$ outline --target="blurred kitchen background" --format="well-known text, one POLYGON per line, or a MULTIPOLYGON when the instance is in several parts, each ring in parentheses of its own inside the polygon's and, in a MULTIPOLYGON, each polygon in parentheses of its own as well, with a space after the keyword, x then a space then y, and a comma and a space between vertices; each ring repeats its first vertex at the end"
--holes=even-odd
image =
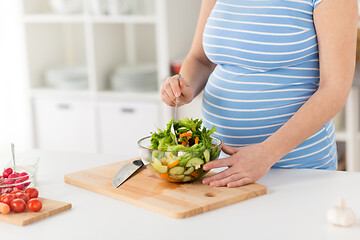
MULTIPOLYGON (((137 140, 141 137, 148 135, 158 127, 162 129, 172 116, 172 110, 161 103, 158 91, 166 77, 177 73, 190 47, 195 29, 201 0, 15 0, 1 2, 0 13, 0 113, 0 156, 9 154, 11 141, 19 152, 31 148, 59 151, 116 154, 132 157, 137 155, 137 140)), ((334 118, 339 156, 339 170, 360 171, 360 144, 359 97, 360 75, 357 73, 346 107, 334 118)), ((179 109, 178 118, 186 116, 200 118, 201 95, 193 103, 179 109)))

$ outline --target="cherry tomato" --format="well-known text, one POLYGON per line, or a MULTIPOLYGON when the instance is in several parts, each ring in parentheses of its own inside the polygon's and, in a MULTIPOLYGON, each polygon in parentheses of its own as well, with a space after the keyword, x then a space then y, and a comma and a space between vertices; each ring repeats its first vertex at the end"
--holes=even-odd
POLYGON ((15 195, 13 194, 5 194, 1 196, 0 201, 0 202, 5 203, 8 205, 10 205, 11 202, 15 199, 15 195))
POLYGON ((11 174, 7 177, 11 179, 12 178, 14 178, 15 179, 19 177, 19 173, 15 172, 11 174))
POLYGON ((14 199, 10 204, 10 206, 11 210, 17 213, 22 212, 26 209, 26 204, 24 200, 20 199, 14 199))
POLYGON ((30 199, 35 198, 37 198, 39 194, 38 190, 35 188, 29 188, 25 190, 25 192, 29 197, 30 199))
POLYGON ((2 188, 0 192, 0 194, 4 194, 11 193, 13 189, 12 187, 4 187, 6 188, 2 188))
POLYGON ((8 178, 9 175, 13 173, 13 169, 12 168, 8 168, 4 170, 3 174, 2 174, 4 178, 8 178))
POLYGON ((29 177, 28 173, 24 172, 21 172, 19 175, 19 177, 23 177, 19 179, 21 179, 21 182, 23 182, 29 179, 29 177))
POLYGON ((37 212, 37 211, 41 210, 42 206, 42 202, 38 199, 37 198, 33 198, 29 200, 27 204, 28 209, 33 212, 37 212))
POLYGON ((15 198, 17 199, 21 199, 25 201, 26 204, 28 202, 30 198, 29 197, 26 193, 20 192, 19 192, 15 194, 15 198))
POLYGON ((14 179, 7 178, 3 180, 3 184, 6 185, 10 185, 14 183, 14 179))
POLYGON ((18 189, 14 190, 9 193, 14 194, 15 194, 19 192, 22 193, 23 193, 23 191, 18 189))
POLYGON ((15 181, 14 184, 15 187, 20 190, 24 190, 25 186, 26 185, 22 184, 23 181, 19 179, 15 181))

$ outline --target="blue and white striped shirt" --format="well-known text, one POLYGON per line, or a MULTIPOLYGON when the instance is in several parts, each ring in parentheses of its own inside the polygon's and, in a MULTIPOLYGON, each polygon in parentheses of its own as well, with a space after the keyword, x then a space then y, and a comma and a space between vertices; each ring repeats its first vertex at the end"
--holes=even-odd
MULTIPOLYGON (((319 59, 317 39, 313 19, 313 10, 322 0, 218 0, 207 21, 203 34, 203 47, 208 58, 217 65, 207 82, 204 92, 202 111, 205 126, 210 127, 214 126, 218 129, 214 135, 222 139, 229 146, 240 147, 262 142, 276 131, 293 116, 300 107, 317 91, 319 84, 319 59)), ((333 125, 331 120, 319 130, 276 163, 273 167, 290 168, 305 168, 336 169, 337 165, 336 145, 333 125)))

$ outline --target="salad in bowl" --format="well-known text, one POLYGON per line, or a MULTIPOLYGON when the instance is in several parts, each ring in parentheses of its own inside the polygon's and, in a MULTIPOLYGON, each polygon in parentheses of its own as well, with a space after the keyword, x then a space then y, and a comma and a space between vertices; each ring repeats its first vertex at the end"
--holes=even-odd
POLYGON ((165 130, 158 129, 150 136, 143 138, 138 141, 140 156, 143 161, 149 163, 149 168, 159 177, 170 182, 190 182, 200 178, 208 172, 203 170, 203 165, 218 158, 221 150, 222 141, 219 138, 210 136, 216 131, 215 127, 209 130, 202 125, 202 120, 196 119, 183 118, 178 121, 171 120, 167 125, 165 130), (177 136, 178 145, 175 141, 175 136, 171 131, 172 124, 174 124, 175 133, 177 136))

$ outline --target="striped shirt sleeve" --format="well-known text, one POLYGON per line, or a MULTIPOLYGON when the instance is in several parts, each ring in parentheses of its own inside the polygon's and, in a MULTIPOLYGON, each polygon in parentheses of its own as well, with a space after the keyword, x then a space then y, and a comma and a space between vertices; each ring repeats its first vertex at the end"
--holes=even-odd
POLYGON ((313 4, 313 6, 314 8, 323 1, 321 0, 312 0, 313 4))

